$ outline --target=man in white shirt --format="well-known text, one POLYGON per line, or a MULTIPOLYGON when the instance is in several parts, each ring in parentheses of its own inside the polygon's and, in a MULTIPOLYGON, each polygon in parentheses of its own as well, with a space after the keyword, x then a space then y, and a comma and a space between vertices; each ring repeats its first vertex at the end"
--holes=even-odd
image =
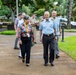
MULTIPOLYGON (((22 13, 22 19, 20 19, 18 24, 18 28, 19 26, 24 24, 24 20, 23 19, 26 15, 25 13, 22 13)), ((21 51, 21 49, 19 53, 19 58, 22 58, 21 51)))
POLYGON ((23 14, 19 13, 17 18, 15 20, 14 24, 14 28, 16 33, 16 37, 15 42, 14 49, 19 49, 17 46, 18 42, 17 31, 18 26, 20 18, 21 19, 22 19, 22 15, 23 14))

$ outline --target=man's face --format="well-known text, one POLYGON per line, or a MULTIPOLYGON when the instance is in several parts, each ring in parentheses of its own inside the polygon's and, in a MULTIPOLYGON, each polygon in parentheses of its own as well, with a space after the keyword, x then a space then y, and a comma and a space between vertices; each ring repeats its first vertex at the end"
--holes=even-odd
POLYGON ((54 19, 57 15, 57 13, 56 12, 52 12, 52 16, 54 19))
POLYGON ((47 12, 45 15, 44 13, 44 17, 47 21, 48 20, 50 16, 47 12))
POLYGON ((20 19, 22 19, 22 15, 18 17, 20 17, 20 19))
POLYGON ((24 16, 23 13, 21 17, 24 18, 25 14, 24 16))
POLYGON ((23 12, 21 17, 24 18, 26 16, 25 12, 24 14, 23 12))
POLYGON ((32 18, 35 18, 35 15, 32 15, 32 18))

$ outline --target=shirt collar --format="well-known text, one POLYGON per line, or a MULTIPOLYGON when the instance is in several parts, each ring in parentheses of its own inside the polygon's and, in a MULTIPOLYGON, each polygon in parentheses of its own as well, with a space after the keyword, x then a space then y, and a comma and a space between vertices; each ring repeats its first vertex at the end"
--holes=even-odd
POLYGON ((50 22, 50 19, 46 20, 46 19, 43 20, 46 22, 50 22))
POLYGON ((52 20, 54 20, 58 17, 55 18, 51 17, 52 20))

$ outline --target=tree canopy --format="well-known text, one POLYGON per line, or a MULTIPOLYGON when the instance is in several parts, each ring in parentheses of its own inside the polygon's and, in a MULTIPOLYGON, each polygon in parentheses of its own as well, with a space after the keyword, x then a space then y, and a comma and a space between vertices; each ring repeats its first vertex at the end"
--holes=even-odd
MULTIPOLYGON (((62 15, 63 17, 66 16, 67 16, 67 12, 68 8, 67 10, 68 2, 70 0, 18 0, 19 13, 20 12, 24 12, 29 15, 32 15, 30 14, 34 13, 39 16, 41 16, 45 10, 51 11, 50 12, 50 14, 52 10, 57 10, 58 14, 62 15)), ((1 9, 0 10, 4 9, 3 8, 3 6, 7 6, 8 10, 9 8, 10 10, 11 15, 16 15, 16 0, 0 0, 0 7, 1 9), (2 9, 1 7, 2 5, 2 9)), ((76 4, 76 0, 72 0, 73 2, 72 8, 73 8, 72 12, 72 16, 73 20, 75 16, 76 17, 75 13, 76 11, 76 6, 75 8, 76 4)), ((3 14, 5 14, 10 11, 6 10, 7 12, 3 14)), ((2 11, 0 11, 0 12, 4 12, 2 11)))

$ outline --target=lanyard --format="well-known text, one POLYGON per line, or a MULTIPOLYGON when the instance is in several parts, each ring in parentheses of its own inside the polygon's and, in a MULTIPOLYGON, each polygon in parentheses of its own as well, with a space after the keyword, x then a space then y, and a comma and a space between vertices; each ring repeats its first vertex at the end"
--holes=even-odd
POLYGON ((25 22, 24 24, 25 30, 28 34, 28 24, 27 26, 25 22))

